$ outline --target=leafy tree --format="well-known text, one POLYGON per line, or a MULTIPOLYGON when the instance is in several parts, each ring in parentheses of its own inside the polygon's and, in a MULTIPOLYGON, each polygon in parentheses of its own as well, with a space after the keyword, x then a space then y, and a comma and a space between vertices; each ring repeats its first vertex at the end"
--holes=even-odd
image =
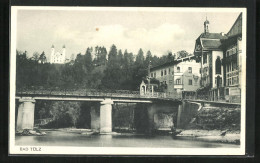
POLYGON ((45 55, 44 51, 43 51, 38 60, 40 61, 38 62, 42 64, 47 62, 47 59, 45 55))
POLYGON ((34 52, 32 57, 30 58, 36 62, 38 62, 40 56, 38 52, 34 52))
POLYGON ((189 56, 189 53, 187 51, 183 50, 179 51, 177 53, 178 58, 181 58, 189 56))

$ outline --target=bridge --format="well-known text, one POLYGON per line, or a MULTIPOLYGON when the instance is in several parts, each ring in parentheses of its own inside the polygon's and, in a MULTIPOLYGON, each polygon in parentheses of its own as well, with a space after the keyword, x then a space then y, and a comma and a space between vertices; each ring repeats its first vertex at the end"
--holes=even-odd
POLYGON ((16 90, 16 100, 19 100, 18 114, 17 119, 17 131, 20 131, 24 129, 33 129, 34 125, 34 118, 35 102, 38 100, 45 100, 68 101, 92 101, 100 103, 100 114, 98 119, 100 119, 99 123, 99 127, 100 132, 105 133, 112 132, 112 105, 115 103, 143 103, 152 104, 158 102, 171 102, 177 105, 181 105, 181 95, 177 94, 172 94, 160 92, 154 92, 142 94, 138 91, 120 90, 104 90, 82 89, 47 89, 39 88, 33 87, 35 88, 25 89, 26 88, 16 90))
POLYGON ((184 106, 185 101, 200 103, 203 107, 205 103, 207 104, 227 105, 239 106, 241 103, 232 103, 232 101, 227 102, 222 99, 218 99, 218 101, 213 101, 208 99, 208 97, 188 96, 182 99, 181 94, 173 94, 161 92, 152 92, 141 95, 139 91, 119 90, 105 90, 83 89, 46 89, 34 87, 29 89, 16 89, 16 98, 19 102, 17 121, 17 131, 20 131, 24 129, 33 129, 34 125, 34 117, 35 103, 39 100, 45 100, 68 101, 89 101, 98 102, 100 107, 100 113, 96 114, 95 112, 90 114, 93 115, 93 120, 91 116, 91 122, 96 123, 98 118, 97 129, 102 133, 108 133, 112 132, 112 105, 115 103, 132 103, 149 104, 148 113, 149 119, 149 123, 153 124, 153 116, 157 111, 169 112, 173 111, 178 112, 179 118, 184 106))
POLYGON ((19 99, 27 97, 31 97, 36 100, 53 100, 68 101, 66 100, 73 101, 97 101, 101 102, 105 100, 106 99, 110 99, 114 102, 127 103, 152 103, 152 101, 157 100, 162 100, 181 101, 181 95, 179 94, 173 94, 161 92, 153 92, 144 94, 140 94, 140 92, 138 91, 120 90, 106 90, 84 89, 48 89, 34 88, 32 89, 18 89, 16 92, 16 99, 19 99))

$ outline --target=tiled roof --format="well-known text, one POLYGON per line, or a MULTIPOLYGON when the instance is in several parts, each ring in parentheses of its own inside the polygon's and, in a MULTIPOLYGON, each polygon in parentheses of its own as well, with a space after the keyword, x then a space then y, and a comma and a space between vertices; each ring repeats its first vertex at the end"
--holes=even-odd
POLYGON ((203 40, 201 41, 204 49, 219 49, 221 45, 221 41, 219 40, 215 40, 205 39, 207 40, 203 40))
POLYGON ((177 59, 176 60, 165 63, 151 68, 150 70, 152 71, 160 69, 166 67, 171 66, 175 64, 177 64, 183 61, 191 59, 195 59, 195 57, 193 54, 192 56, 188 56, 183 58, 177 59))
POLYGON ((216 39, 227 39, 227 36, 225 34, 223 35, 220 33, 203 33, 198 37, 201 38, 216 39))
POLYGON ((225 40, 222 41, 222 43, 221 48, 225 48, 229 46, 237 43, 237 40, 239 37, 242 38, 242 34, 236 34, 238 35, 234 35, 225 40))
POLYGON ((224 33, 224 35, 220 33, 203 33, 198 37, 197 41, 199 42, 200 40, 204 49, 219 49, 221 45, 222 40, 224 40, 228 38, 224 33))

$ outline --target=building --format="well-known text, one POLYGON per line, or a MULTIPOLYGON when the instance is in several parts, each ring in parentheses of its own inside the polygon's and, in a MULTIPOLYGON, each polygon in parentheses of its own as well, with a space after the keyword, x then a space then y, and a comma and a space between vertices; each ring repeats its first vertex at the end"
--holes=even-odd
POLYGON ((207 19, 204 23, 204 32, 196 39, 194 53, 201 65, 200 75, 201 79, 201 87, 198 91, 198 96, 203 96, 209 100, 229 100, 229 96, 236 95, 240 95, 239 78, 238 65, 242 63, 240 62, 242 53, 241 49, 242 31, 242 13, 241 13, 232 27, 228 33, 229 34, 219 33, 209 33, 209 23, 210 23, 207 19))
POLYGON ((63 45, 62 50, 62 52, 55 52, 55 49, 53 44, 51 48, 51 52, 50 63, 53 64, 65 64, 66 60, 66 50, 65 45, 63 45))
POLYGON ((150 77, 156 79, 160 82, 160 88, 162 88, 162 91, 171 94, 178 94, 190 92, 196 92, 196 91, 200 86, 200 76, 199 78, 200 63, 197 63, 194 55, 190 56, 188 56, 184 58, 182 58, 154 67, 150 69, 150 77))
POLYGON ((224 81, 225 89, 224 93, 225 99, 226 100, 233 102, 240 102, 241 94, 241 78, 242 74, 241 73, 242 59, 242 55, 245 55, 243 51, 242 50, 242 12, 238 17, 228 33, 227 32, 228 40, 227 38, 224 42, 223 40, 222 46, 224 57, 223 61, 224 73, 224 81))

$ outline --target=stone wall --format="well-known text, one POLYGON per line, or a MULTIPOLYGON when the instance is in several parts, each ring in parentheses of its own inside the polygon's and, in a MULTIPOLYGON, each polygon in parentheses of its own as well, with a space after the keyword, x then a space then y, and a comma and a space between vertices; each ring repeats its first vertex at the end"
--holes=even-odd
POLYGON ((179 106, 178 111, 177 124, 177 128, 184 128, 192 119, 197 114, 199 109, 200 109, 201 105, 202 104, 197 103, 187 102, 183 102, 182 105, 179 106))
POLYGON ((199 112, 193 119, 185 128, 186 129, 194 129, 217 130, 227 130, 236 131, 240 130, 240 121, 241 117, 240 115, 241 109, 239 108, 231 108, 227 106, 217 107, 207 106, 209 107, 203 107, 199 112))

